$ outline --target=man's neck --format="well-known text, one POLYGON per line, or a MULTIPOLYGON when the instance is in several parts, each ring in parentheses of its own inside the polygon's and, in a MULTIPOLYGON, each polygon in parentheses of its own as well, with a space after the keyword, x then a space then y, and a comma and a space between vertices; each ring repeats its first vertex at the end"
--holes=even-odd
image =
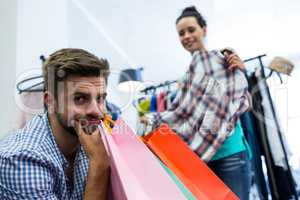
POLYGON ((79 142, 78 137, 71 134, 66 131, 60 124, 55 114, 49 114, 48 112, 48 115, 53 134, 56 142, 60 150, 64 155, 68 161, 75 159, 75 156, 78 149, 80 143, 79 142))

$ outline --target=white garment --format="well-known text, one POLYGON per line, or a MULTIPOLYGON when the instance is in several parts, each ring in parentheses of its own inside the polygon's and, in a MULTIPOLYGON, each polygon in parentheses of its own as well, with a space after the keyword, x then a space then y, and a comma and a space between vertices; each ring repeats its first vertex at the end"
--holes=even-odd
POLYGON ((24 126, 34 115, 43 113, 44 112, 43 99, 43 92, 22 92, 18 97, 17 102, 18 100, 17 107, 17 112, 15 128, 19 129, 24 127, 24 126))
POLYGON ((272 157, 276 166, 278 166, 283 167, 286 171, 287 167, 285 160, 284 152, 280 140, 278 133, 281 133, 282 135, 284 146, 284 147, 288 153, 289 152, 287 146, 286 138, 279 120, 276 113, 276 109, 274 103, 273 105, 275 112, 273 114, 270 100, 268 97, 268 92, 267 94, 268 86, 266 80, 262 78, 260 70, 258 69, 255 73, 256 76, 258 80, 258 84, 259 90, 262 96, 262 104, 264 111, 264 117, 262 120, 266 121, 265 122, 266 129, 268 141, 270 146, 272 157), (279 131, 277 127, 275 119, 277 119, 279 127, 279 131))

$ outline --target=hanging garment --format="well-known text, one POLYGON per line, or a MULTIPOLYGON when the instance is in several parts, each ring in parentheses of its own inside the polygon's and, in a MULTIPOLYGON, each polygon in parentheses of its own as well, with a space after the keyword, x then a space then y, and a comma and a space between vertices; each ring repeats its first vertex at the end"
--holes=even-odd
POLYGON ((295 188, 295 184, 288 161, 287 145, 285 137, 283 134, 282 129, 280 125, 277 117, 277 113, 275 111, 274 105, 272 101, 268 86, 267 85, 265 77, 261 71, 256 71, 256 75, 259 79, 258 86, 259 86, 262 98, 262 104, 264 108, 264 112, 267 136, 272 156, 271 159, 272 163, 272 169, 275 175, 275 182, 280 200, 288 200, 292 198, 298 196, 295 188), (283 164, 285 166, 279 166, 279 161, 283 164), (281 153, 282 153, 281 157, 277 156, 281 153))
POLYGON ((151 99, 149 97, 145 97, 147 98, 142 98, 144 99, 140 100, 137 106, 137 108, 139 116, 142 116, 150 111, 150 103, 151 99))
POLYGON ((24 127, 25 124, 31 120, 34 116, 38 114, 42 114, 44 111, 43 96, 43 92, 22 92, 17 98, 18 105, 17 107, 16 126, 15 128, 19 129, 24 127))
POLYGON ((165 101, 166 93, 164 92, 162 92, 158 95, 157 100, 157 112, 164 112, 166 110, 165 105, 166 104, 165 101))
POLYGON ((254 73, 248 79, 250 84, 249 85, 252 96, 253 104, 253 110, 250 112, 253 114, 254 118, 254 123, 257 131, 255 132, 255 136, 258 140, 262 154, 264 157, 265 162, 267 170, 268 183, 270 190, 272 198, 273 199, 279 199, 278 188, 277 190, 275 173, 272 167, 272 157, 266 135, 266 129, 264 119, 264 109, 261 103, 262 101, 262 97, 260 92, 257 86, 258 82, 257 78, 254 73))
POLYGON ((251 112, 245 112, 240 118, 241 124, 245 135, 252 151, 253 158, 252 159, 252 166, 254 173, 254 183, 256 184, 258 192, 259 198, 259 199, 263 200, 267 200, 268 198, 268 193, 266 181, 263 172, 261 156, 262 155, 261 150, 256 137, 255 134, 257 132, 256 128, 257 129, 255 125, 254 126, 253 116, 251 112))
POLYGON ((148 111, 153 112, 157 112, 157 99, 155 94, 153 94, 150 100, 150 110, 148 111))
POLYGON ((227 69, 226 62, 222 54, 217 51, 212 51, 208 52, 195 52, 191 63, 182 84, 182 87, 179 91, 171 107, 171 109, 160 114, 153 115, 153 121, 158 124, 164 122, 169 124, 175 132, 181 135, 189 144, 192 149, 205 161, 209 161, 216 151, 223 143, 229 134, 234 129, 236 122, 240 115, 248 109, 250 105, 250 97, 247 90, 247 81, 243 73, 238 70, 231 71, 227 69))
POLYGON ((285 168, 283 169, 287 169, 287 165, 285 161, 285 157, 283 148, 288 149, 287 148, 286 141, 284 133, 280 125, 278 128, 276 125, 275 118, 277 118, 277 114, 272 112, 272 106, 274 106, 272 102, 271 103, 272 99, 269 98, 267 93, 268 87, 268 86, 265 79, 261 76, 260 71, 261 70, 257 70, 255 74, 258 79, 258 85, 260 92, 262 96, 262 104, 264 108, 264 118, 266 127, 267 135, 270 146, 271 151, 273 160, 274 160, 276 166, 279 166, 285 168), (278 133, 279 135, 280 133, 282 137, 284 142, 284 147, 282 147, 278 133))

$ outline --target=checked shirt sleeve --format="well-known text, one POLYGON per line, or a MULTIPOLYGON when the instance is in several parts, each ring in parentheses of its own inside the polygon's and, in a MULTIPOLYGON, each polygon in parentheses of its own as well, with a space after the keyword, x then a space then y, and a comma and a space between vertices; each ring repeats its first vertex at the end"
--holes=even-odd
POLYGON ((1 171, 0 176, 0 193, 1 199, 10 200, 18 200, 16 199, 29 200, 35 199, 44 200, 58 200, 52 192, 53 190, 52 186, 54 185, 51 170, 47 165, 47 163, 43 161, 36 155, 32 152, 23 151, 16 155, 3 156, 2 154, 0 157, 0 167, 1 171))

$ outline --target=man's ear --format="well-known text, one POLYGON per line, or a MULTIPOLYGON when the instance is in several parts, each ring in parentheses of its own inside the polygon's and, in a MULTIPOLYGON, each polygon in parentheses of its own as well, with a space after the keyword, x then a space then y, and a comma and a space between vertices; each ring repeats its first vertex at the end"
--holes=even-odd
POLYGON ((45 91, 43 96, 44 102, 44 104, 47 108, 49 114, 52 114, 56 112, 57 110, 57 103, 55 98, 53 94, 48 91, 45 91))

